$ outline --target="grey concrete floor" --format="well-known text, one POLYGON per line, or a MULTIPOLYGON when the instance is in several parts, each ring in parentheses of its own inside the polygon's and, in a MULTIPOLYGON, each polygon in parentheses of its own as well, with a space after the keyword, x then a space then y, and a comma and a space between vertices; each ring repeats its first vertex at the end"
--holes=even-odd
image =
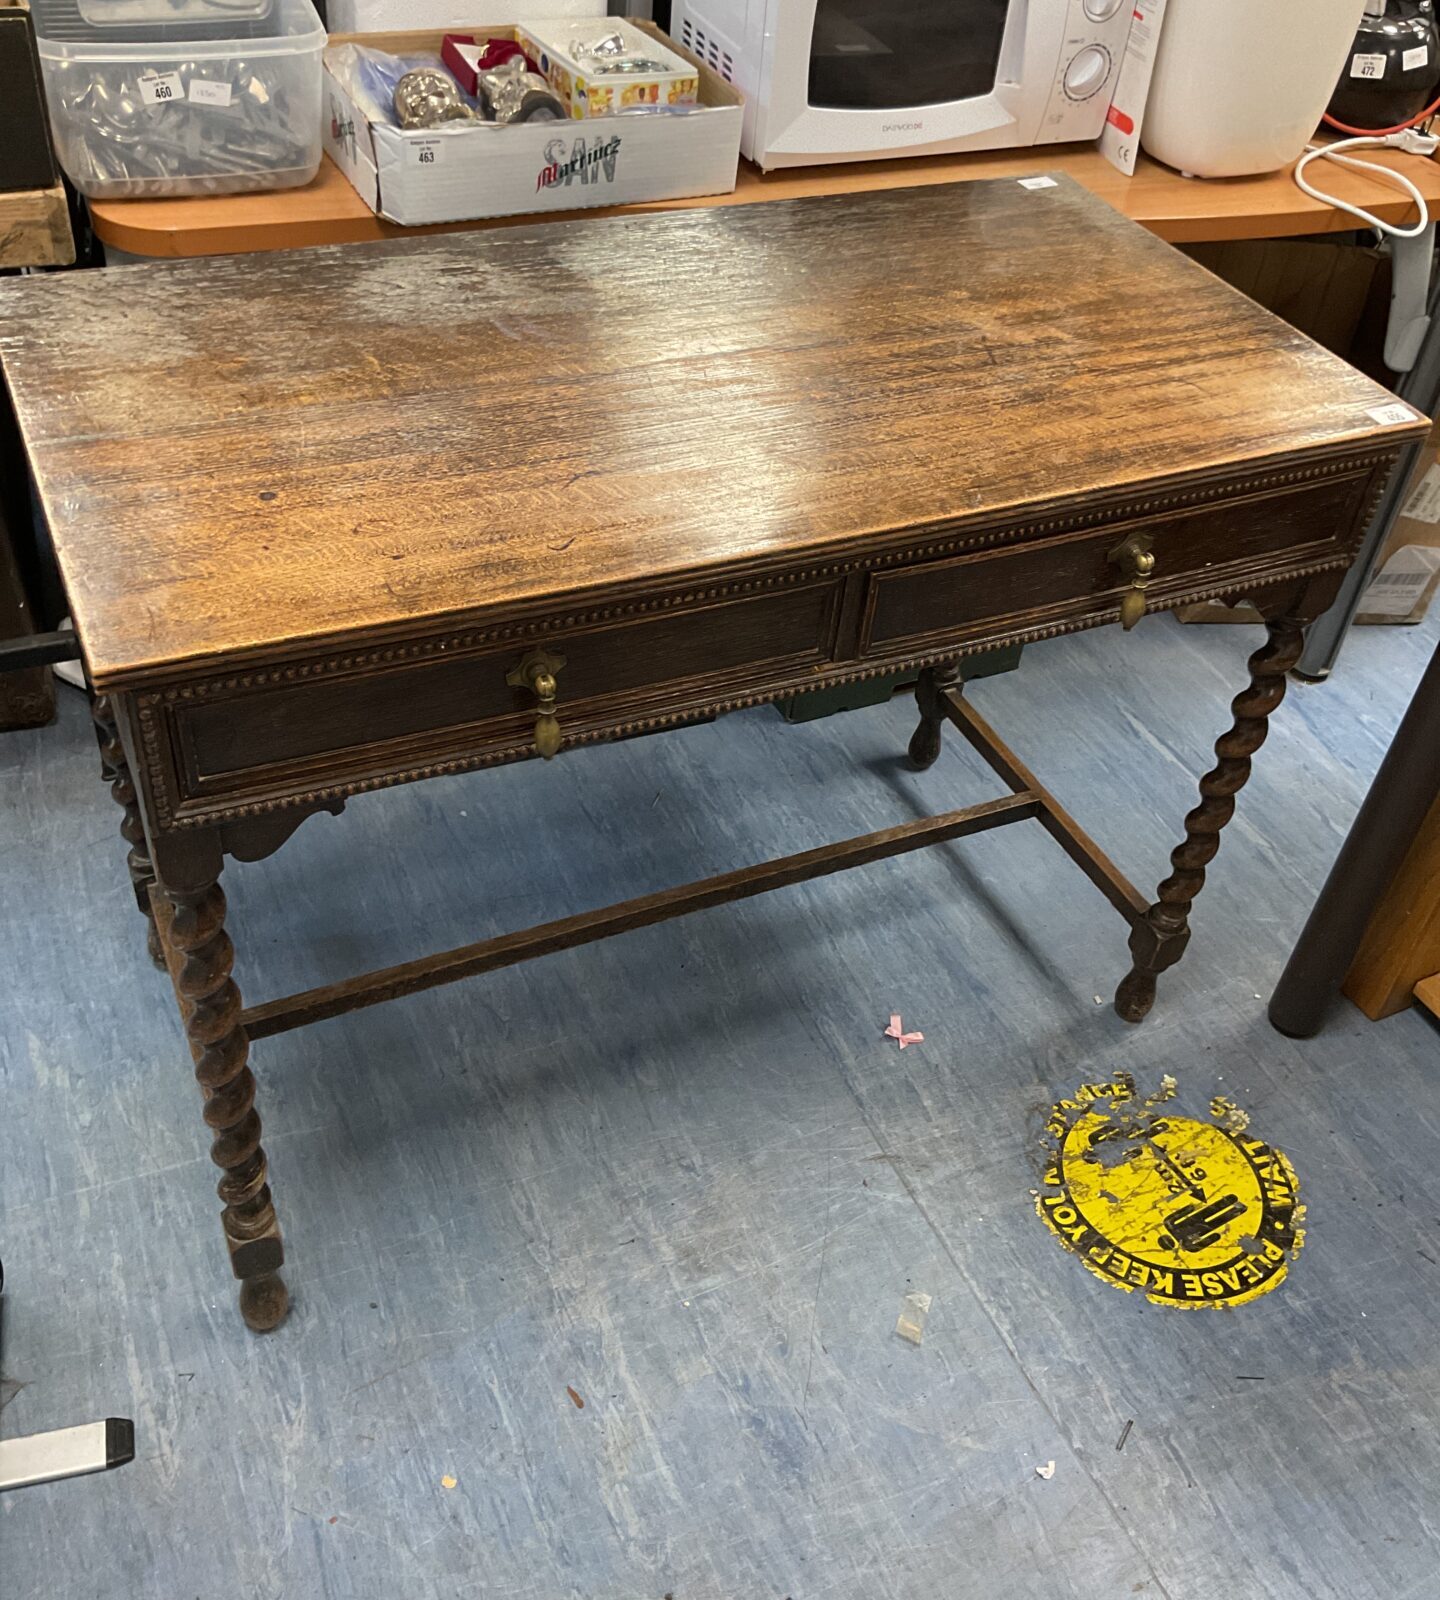
MULTIPOLYGON (((0 1238, 7 1435, 118 1413, 135 1418, 138 1459, 125 1469, 0 1499, 0 1590, 8 1600, 60 1597, 678 1600, 1029 1600, 1429 1600, 1440 1592, 1438 1033, 1413 1012, 1372 1027, 1346 1006, 1317 1041, 1288 1043, 1264 1023, 1264 1001, 1436 639, 1434 625, 1358 632, 1330 684, 1291 692, 1193 919, 1197 937, 1145 1026, 1127 1030, 1107 1003, 1126 961, 1121 923, 1032 824, 815 883, 263 1042, 254 1051, 295 1308, 282 1331, 259 1339, 241 1326, 225 1264, 197 1099, 166 983, 148 966, 84 707, 68 691, 57 727, 0 738, 0 1238), (1052 1100, 1116 1069, 1177 1077, 1186 1110, 1229 1091, 1298 1168, 1309 1241, 1281 1289, 1232 1313, 1166 1311, 1098 1282, 1035 1218, 1039 1126, 1052 1100), (933 1296, 922 1346, 894 1336, 903 1295, 933 1296), (879 1035, 892 1009, 927 1036, 903 1054, 879 1035)), ((994 794, 994 783, 957 744, 920 777, 899 764, 914 710, 899 703, 797 729, 765 709, 685 732, 364 798, 306 825, 274 859, 226 873, 241 985, 250 1000, 994 794)), ((1257 634, 1162 621, 1028 649, 1020 672, 974 686, 974 700, 1147 890, 1161 873, 1257 634)))

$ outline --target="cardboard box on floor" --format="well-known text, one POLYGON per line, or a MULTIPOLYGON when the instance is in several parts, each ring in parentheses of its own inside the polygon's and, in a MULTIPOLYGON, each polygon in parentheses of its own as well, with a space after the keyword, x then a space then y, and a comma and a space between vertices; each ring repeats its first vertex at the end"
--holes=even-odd
MULTIPOLYGON (((1186 254, 1379 382, 1394 382, 1380 360, 1389 295, 1389 272, 1379 251, 1320 241, 1238 241, 1187 246, 1186 254)), ((1418 463, 1408 496, 1354 620, 1362 624, 1416 623, 1424 618, 1440 576, 1440 428, 1438 424, 1418 463)), ((1252 605, 1209 602, 1178 609, 1181 621, 1258 623, 1261 619, 1252 605)))
MULTIPOLYGON (((629 19, 699 68, 701 104, 683 116, 659 113, 481 128, 456 124, 421 131, 370 121, 330 67, 334 47, 352 42, 399 54, 440 50, 444 34, 436 30, 332 37, 326 56, 323 114, 325 149, 371 208, 394 223, 419 225, 701 196, 735 189, 744 101, 739 91, 647 20, 629 19)), ((459 24, 449 31, 514 38, 514 24, 459 24)), ((605 0, 586 0, 586 6, 603 25, 605 0)))

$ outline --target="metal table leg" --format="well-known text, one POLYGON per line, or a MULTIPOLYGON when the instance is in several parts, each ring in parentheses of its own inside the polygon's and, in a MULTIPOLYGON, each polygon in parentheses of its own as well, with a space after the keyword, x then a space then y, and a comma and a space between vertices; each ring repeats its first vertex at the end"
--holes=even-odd
MULTIPOLYGON (((1437 226, 1433 224, 1413 240, 1391 240, 1395 278, 1385 356, 1393 370, 1404 372, 1395 392, 1418 410, 1432 416, 1440 399, 1440 280, 1431 281, 1431 266, 1437 226), (1418 283, 1429 283, 1423 297, 1427 314, 1418 317, 1414 309, 1421 298, 1418 283)), ((1423 448, 1423 441, 1408 445, 1402 453, 1367 532, 1360 553, 1332 607, 1309 630, 1306 646, 1295 669, 1296 675, 1316 682, 1329 676, 1386 541, 1398 517, 1413 471, 1423 448)))
POLYGON ((1267 1013, 1273 1026, 1290 1037, 1307 1038, 1316 1034, 1352 963, 1368 925, 1440 789, 1440 650, 1438 646, 1273 993, 1267 1013))

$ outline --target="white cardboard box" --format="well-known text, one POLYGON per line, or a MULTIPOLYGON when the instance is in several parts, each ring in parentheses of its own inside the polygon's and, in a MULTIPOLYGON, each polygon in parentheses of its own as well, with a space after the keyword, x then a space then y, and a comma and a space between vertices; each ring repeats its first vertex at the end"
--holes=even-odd
MULTIPOLYGON (((735 189, 743 108, 742 94, 651 24, 631 19, 700 69, 700 106, 682 115, 662 113, 598 118, 582 122, 537 122, 511 126, 467 125, 431 130, 406 130, 368 120, 326 63, 323 116, 325 149, 372 209, 396 223, 412 226, 726 193, 735 189)), ((334 37, 331 44, 361 43, 400 54, 439 49, 444 33, 430 31, 334 37)), ((511 26, 465 24, 444 31, 512 35, 511 26)), ((603 15, 601 0, 592 0, 592 14, 603 15)))

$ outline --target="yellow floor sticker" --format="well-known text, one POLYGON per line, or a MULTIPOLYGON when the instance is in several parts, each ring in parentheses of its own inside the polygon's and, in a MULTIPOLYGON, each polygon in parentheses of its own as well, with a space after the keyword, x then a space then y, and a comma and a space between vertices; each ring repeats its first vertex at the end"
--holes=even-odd
POLYGON ((1139 1101, 1132 1076, 1120 1073, 1113 1082, 1084 1085, 1053 1107, 1047 1123, 1048 1144, 1044 1191, 1037 1194, 1038 1215, 1095 1275, 1163 1306, 1231 1308, 1277 1288, 1304 1240, 1296 1174, 1284 1154, 1250 1134, 1248 1115, 1223 1096, 1210 1102, 1211 1123, 1177 1115, 1167 1109, 1175 1094, 1175 1081, 1167 1076, 1156 1093, 1139 1101))

